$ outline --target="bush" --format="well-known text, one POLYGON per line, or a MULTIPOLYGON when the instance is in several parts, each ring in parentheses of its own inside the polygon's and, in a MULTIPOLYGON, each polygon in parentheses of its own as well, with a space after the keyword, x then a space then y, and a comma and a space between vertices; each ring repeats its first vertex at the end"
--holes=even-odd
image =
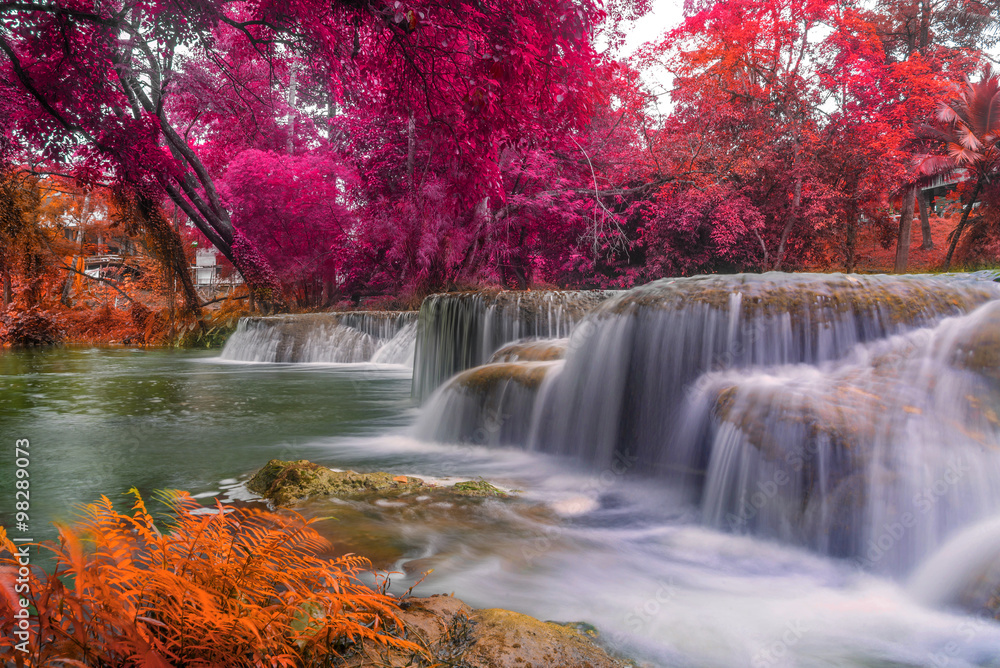
POLYGON ((28 310, 13 310, 2 317, 2 321, 5 327, 2 337, 4 342, 16 347, 34 347, 55 345, 63 339, 64 333, 56 321, 51 315, 33 308, 28 310))
POLYGON ((420 654, 418 646, 386 634, 386 627, 399 626, 394 599, 359 582, 357 576, 371 564, 352 554, 329 561, 316 555, 330 546, 301 515, 219 505, 207 514, 193 513, 202 506, 183 491, 163 495, 169 509, 168 532, 159 531, 138 492, 132 489, 135 499, 131 514, 118 514, 107 497, 85 507, 75 527, 59 526, 59 544, 47 544, 57 566, 51 574, 33 567, 30 579, 30 595, 32 631, 27 655, 15 650, 14 587, 18 567, 13 544, 0 527, 0 548, 11 552, 0 559, 0 575, 5 596, 0 596, 0 653, 5 654, 6 665, 119 667, 124 666, 323 666, 355 643, 367 640, 420 654))

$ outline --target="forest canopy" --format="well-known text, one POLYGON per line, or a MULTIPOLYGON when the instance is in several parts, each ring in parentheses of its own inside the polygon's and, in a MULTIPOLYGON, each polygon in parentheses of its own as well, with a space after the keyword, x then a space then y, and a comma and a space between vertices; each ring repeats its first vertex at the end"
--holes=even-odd
POLYGON ((620 48, 627 28, 651 9, 646 2, 488 0, 338 1, 51 0, 0 5, 0 142, 4 301, 27 311, 72 301, 82 260, 116 234, 149 252, 100 286, 135 302, 138 287, 157 293, 176 310, 197 314, 201 306, 189 278, 194 248, 214 247, 257 302, 275 308, 328 306, 386 295, 416 295, 464 286, 626 287, 666 275, 781 269, 907 270, 914 218, 919 221, 924 266, 993 264, 1000 249, 996 190, 997 80, 989 65, 999 36, 997 0, 766 0, 687 1, 684 18, 625 58, 620 48), (109 231, 98 240, 82 229, 95 210, 109 231), (952 234, 932 248, 931 223, 952 234))

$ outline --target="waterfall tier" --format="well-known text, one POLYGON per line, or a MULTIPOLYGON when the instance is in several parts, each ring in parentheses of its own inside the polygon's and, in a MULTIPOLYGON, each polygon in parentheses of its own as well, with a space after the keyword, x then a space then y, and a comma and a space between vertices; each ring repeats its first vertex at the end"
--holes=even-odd
POLYGON ((546 376, 561 366, 561 362, 545 361, 503 362, 486 364, 460 373, 435 392, 419 419, 415 429, 418 438, 431 441, 502 446, 524 444, 528 439, 532 413, 538 390, 546 376))
POLYGON ((350 363, 369 362, 412 365, 418 315, 414 312, 359 312, 305 314, 242 318, 222 351, 222 359, 253 362, 312 363, 350 363))
POLYGON ((602 466, 610 465, 617 451, 627 452, 645 467, 662 464, 662 452, 676 440, 685 398, 701 374, 715 370, 804 363, 816 364, 841 358, 857 345, 932 324, 948 316, 967 312, 1000 295, 1000 287, 990 274, 943 276, 871 276, 769 273, 760 275, 711 276, 662 280, 623 293, 602 303, 571 334, 564 370, 540 392, 538 428, 532 435, 531 448, 572 455, 602 466))
POLYGON ((707 525, 776 538, 828 554, 856 559, 871 570, 904 573, 961 527, 1000 512, 1000 382, 1000 302, 991 302, 970 314, 944 320, 936 326, 859 347, 843 361, 817 366, 800 365, 764 370, 708 374, 687 399, 681 433, 690 440, 677 439, 660 455, 663 465, 703 471, 703 482, 697 485, 707 525))
MULTIPOLYGON (((853 559, 870 570, 904 573, 961 527, 1000 511, 1000 300, 1000 287, 990 273, 945 276, 745 275, 663 280, 603 299, 573 328, 568 341, 519 341, 496 352, 491 363, 462 372, 432 395, 418 426, 418 435, 429 440, 519 446, 583 460, 603 469, 625 461, 629 468, 686 490, 707 525, 774 538, 828 554, 853 559)), ((461 349, 462 331, 482 339, 483 328, 475 310, 452 300, 438 306, 455 344, 434 359, 472 363, 469 347, 484 357, 482 342, 461 349)))
POLYGON ((477 292, 440 294, 427 297, 421 305, 413 378, 413 396, 422 401, 451 376, 464 370, 487 363, 495 352, 505 344, 530 337, 549 338, 566 337, 583 317, 601 302, 618 293, 605 291, 506 291, 502 292, 477 292))

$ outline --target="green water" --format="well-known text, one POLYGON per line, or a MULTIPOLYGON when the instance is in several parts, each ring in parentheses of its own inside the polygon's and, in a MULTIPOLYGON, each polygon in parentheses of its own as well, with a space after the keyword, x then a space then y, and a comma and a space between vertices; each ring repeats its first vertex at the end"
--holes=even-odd
POLYGON ((0 524, 13 529, 15 440, 30 439, 31 538, 40 540, 54 537, 51 521, 70 518, 74 506, 107 495, 116 500, 133 485, 145 494, 160 489, 184 489, 195 495, 219 491, 221 482, 245 476, 272 458, 292 459, 303 458, 334 464, 316 444, 323 439, 385 432, 405 423, 411 409, 409 372, 383 368, 298 365, 244 365, 218 362, 212 352, 118 349, 69 349, 0 353, 0 439, 0 524))

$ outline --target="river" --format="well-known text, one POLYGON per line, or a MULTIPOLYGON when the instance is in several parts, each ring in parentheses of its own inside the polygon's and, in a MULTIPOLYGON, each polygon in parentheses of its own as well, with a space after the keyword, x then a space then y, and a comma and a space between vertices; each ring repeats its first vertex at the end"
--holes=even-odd
MULTIPOLYGON (((815 537, 835 535, 821 520, 827 507, 845 502, 831 493, 801 527, 788 506, 803 505, 803 494, 746 453, 767 450, 758 442, 748 445, 723 429, 698 441, 712 444, 714 459, 700 462, 708 477, 697 493, 650 449, 665 420, 681 420, 674 433, 699 431, 685 424, 708 411, 701 403, 724 396, 733 424, 779 425, 784 445, 798 437, 774 414, 810 410, 801 397, 828 397, 848 386, 870 392, 889 348, 926 361, 934 356, 913 349, 953 342, 968 329, 966 318, 986 318, 975 308, 990 295, 953 314, 943 313, 889 332, 809 349, 810 365, 733 358, 698 385, 687 384, 680 414, 648 416, 640 404, 617 408, 610 421, 623 426, 632 414, 646 416, 614 437, 631 448, 601 449, 607 401, 573 420, 574 439, 547 433, 566 406, 586 406, 588 381, 572 357, 590 344, 578 341, 533 394, 537 415, 506 436, 524 443, 491 440, 490 423, 460 421, 444 387, 421 405, 411 398, 412 370, 406 365, 238 362, 213 352, 70 348, 0 354, 0 429, 5 439, 30 438, 33 538, 52 539, 51 521, 71 518, 73 506, 105 494, 123 503, 126 490, 185 489, 208 503, 218 499, 253 502, 240 483, 269 459, 308 459, 333 468, 388 471, 439 481, 482 477, 518 493, 513 500, 370 504, 318 501, 303 508, 340 549, 368 554, 392 575, 393 590, 403 591, 432 569, 415 593, 452 592, 475 607, 505 607, 546 619, 593 623, 605 645, 649 665, 669 667, 1000 666, 1000 624, 950 605, 932 592, 951 571, 994 544, 1000 532, 992 496, 978 491, 942 508, 952 491, 978 490, 976 476, 996 463, 989 450, 971 450, 949 483, 947 457, 937 462, 920 436, 927 424, 908 422, 902 427, 920 455, 933 515, 946 517, 926 531, 904 527, 896 538, 893 486, 879 483, 886 496, 850 517, 865 531, 851 527, 831 546, 815 537), (741 528, 725 524, 727 504, 745 504, 759 490, 764 500, 754 517, 739 513, 741 528), (712 474, 722 466, 726 490, 745 489, 742 501, 716 494, 712 474), (463 423, 447 425, 448 439, 432 436, 442 420, 463 423), (938 477, 950 486, 937 495, 938 477), (793 400, 774 391, 790 387, 793 400)), ((613 303, 585 336, 607 348, 630 347, 620 340, 622 297, 609 295, 613 303)), ((13 454, 0 461, 0 491, 13 489, 13 454)), ((640 366, 608 356, 593 363, 647 370, 657 361, 648 355, 640 366)), ((894 439, 883 435, 873 439, 875 452, 893 452, 894 439)), ((0 523, 11 526, 10 503, 0 503, 0 523)), ((691 450, 678 441, 671 460, 680 462, 691 450)), ((932 402, 920 405, 921 415, 938 422, 932 402)), ((642 375, 645 397, 657 391, 655 382, 642 375)), ((627 320, 662 328, 656 317, 627 320)), ((869 415, 889 410, 869 399, 869 415)), ((932 370, 937 386, 945 385, 941 369, 932 370)), ((604 370, 602 386, 613 385, 613 374, 604 370)), ((895 367, 912 389, 919 383, 895 367)), ((550 335, 566 334, 561 320, 550 335)), ((964 441, 949 444, 962 454, 964 441)), ((978 426, 966 419, 965 432, 978 426)))

